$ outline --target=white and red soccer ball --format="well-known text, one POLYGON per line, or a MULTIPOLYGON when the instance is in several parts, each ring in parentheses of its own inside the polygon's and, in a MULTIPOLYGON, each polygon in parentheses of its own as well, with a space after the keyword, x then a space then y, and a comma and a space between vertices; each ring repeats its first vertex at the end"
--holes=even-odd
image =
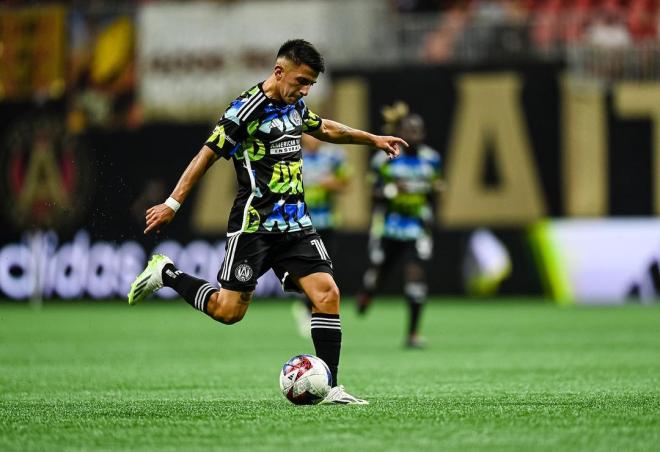
POLYGON ((317 357, 312 355, 298 355, 288 360, 284 365, 280 374, 280 388, 284 396, 290 401, 295 404, 300 405, 316 404, 325 398, 331 388, 332 380, 332 376, 328 367, 324 361, 317 357))

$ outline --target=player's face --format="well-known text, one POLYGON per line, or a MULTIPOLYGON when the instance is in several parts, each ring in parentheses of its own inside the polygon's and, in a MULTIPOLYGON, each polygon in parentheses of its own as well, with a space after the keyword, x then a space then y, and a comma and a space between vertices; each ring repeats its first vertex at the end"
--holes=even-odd
POLYGON ((316 82, 318 75, 314 70, 305 64, 297 65, 286 60, 282 65, 276 68, 276 79, 278 84, 278 88, 281 99, 286 103, 290 104, 294 104, 303 97, 308 95, 311 88, 316 82))
POLYGON ((399 128, 399 136, 410 144, 419 144, 425 139, 425 130, 424 123, 421 117, 413 114, 403 119, 399 128))

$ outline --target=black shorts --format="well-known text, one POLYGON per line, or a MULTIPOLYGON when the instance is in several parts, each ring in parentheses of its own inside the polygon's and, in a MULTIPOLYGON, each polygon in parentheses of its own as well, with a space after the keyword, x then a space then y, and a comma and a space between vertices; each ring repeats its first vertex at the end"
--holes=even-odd
POLYGON ((328 253, 331 258, 335 257, 336 249, 335 251, 336 239, 336 235, 334 229, 317 229, 317 232, 320 236, 328 253))
POLYGON ((242 233, 234 235, 228 238, 225 249, 226 253, 224 261, 218 274, 218 280, 222 287, 231 290, 241 292, 253 291, 257 284, 257 279, 267 271, 272 268, 286 291, 300 291, 292 280, 317 272, 333 274, 331 259, 319 234, 314 231, 302 231, 290 233, 274 234, 242 233))

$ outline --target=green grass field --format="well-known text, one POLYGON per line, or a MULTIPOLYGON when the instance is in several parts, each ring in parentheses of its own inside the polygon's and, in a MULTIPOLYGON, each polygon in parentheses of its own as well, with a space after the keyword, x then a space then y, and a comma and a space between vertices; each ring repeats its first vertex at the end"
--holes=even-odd
POLYGON ((313 352, 311 342, 298 336, 291 314, 291 301, 255 301, 244 321, 229 327, 212 321, 180 301, 150 302, 130 308, 122 302, 48 303, 40 312, 15 303, 0 302, 0 450, 88 450, 92 449, 169 450, 388 450, 658 450, 660 446, 660 311, 659 307, 559 308, 547 302, 474 302, 467 300, 433 300, 423 321, 428 350, 403 350, 404 303, 388 301, 378 303, 364 320, 355 316, 351 299, 345 302, 343 316, 344 342, 340 379, 350 392, 370 400, 370 406, 293 406, 279 394, 278 374, 283 362, 294 354, 313 352))

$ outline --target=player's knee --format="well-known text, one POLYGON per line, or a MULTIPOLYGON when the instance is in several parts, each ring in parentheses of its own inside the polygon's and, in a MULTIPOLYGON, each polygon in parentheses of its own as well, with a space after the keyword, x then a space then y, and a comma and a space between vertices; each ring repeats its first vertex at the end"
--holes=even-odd
POLYGON ((233 303, 229 300, 223 298, 220 292, 217 292, 214 296, 213 303, 209 303, 209 308, 208 313, 213 319, 221 323, 229 325, 234 324, 240 321, 244 318, 246 310, 243 306, 233 303))
POLYGON ((405 267, 404 273, 405 272, 404 276, 406 281, 411 282, 420 282, 425 280, 425 272, 423 267, 417 264, 410 264, 405 267))
POLYGON ((226 314, 216 318, 216 320, 222 323, 227 325, 231 325, 237 323, 243 319, 244 315, 242 314, 226 314))
POLYGON ((372 290, 376 288, 377 283, 378 279, 378 271, 377 267, 370 267, 365 273, 363 277, 363 284, 366 290, 372 290))
POLYGON ((242 320, 245 314, 244 312, 240 312, 235 310, 225 309, 219 308, 221 309, 217 309, 211 314, 214 319, 219 322, 227 325, 231 325, 237 323, 242 320))
POLYGON ((337 312, 339 308, 340 298, 340 292, 337 286, 333 284, 325 287, 318 291, 316 299, 314 304, 317 309, 321 312, 326 312, 330 313, 337 312))
POLYGON ((407 298, 414 303, 420 304, 424 303, 427 296, 428 290, 426 283, 420 282, 407 282, 404 287, 404 292, 407 298))

